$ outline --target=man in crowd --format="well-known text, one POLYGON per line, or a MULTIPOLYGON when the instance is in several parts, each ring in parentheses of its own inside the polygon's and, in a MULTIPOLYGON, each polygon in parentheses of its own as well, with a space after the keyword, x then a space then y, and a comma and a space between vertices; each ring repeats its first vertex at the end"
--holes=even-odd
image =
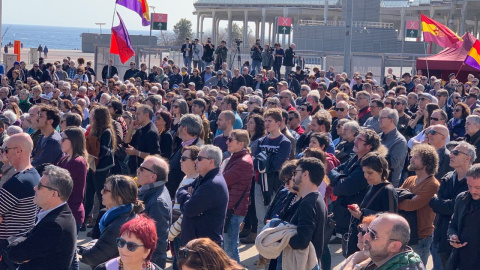
POLYGON ((289 48, 285 50, 285 53, 283 61, 283 66, 285 66, 285 74, 290 74, 290 73, 295 65, 294 62, 294 58, 296 58, 296 56, 294 50, 296 47, 297 46, 293 43, 292 43, 289 48))
MULTIPOLYGON (((221 111, 223 111, 228 110, 233 112, 235 116, 235 121, 233 125, 233 129, 240 129, 243 127, 243 123, 240 117, 237 112, 238 100, 238 98, 232 95, 226 95, 221 102, 221 111)), ((219 129, 217 129, 215 136, 217 136, 223 133, 223 131, 219 129)))
POLYGON ((399 120, 397 124, 397 130, 406 138, 404 139, 409 139, 406 135, 406 128, 407 128, 410 117, 406 112, 407 108, 407 98, 404 96, 398 96, 395 101, 395 105, 394 107, 397 111, 399 118, 399 120))
POLYGON ((242 72, 242 76, 244 77, 245 81, 245 86, 250 87, 254 87, 254 81, 253 76, 249 74, 249 70, 248 67, 243 67, 242 72))
POLYGON ((412 92, 415 86, 415 85, 412 81, 412 79, 410 73, 404 73, 402 77, 404 81, 402 85, 407 89, 407 92, 412 92))
POLYGON ((118 71, 116 67, 113 64, 113 59, 109 59, 108 65, 105 65, 102 70, 102 79, 103 81, 107 81, 109 79, 114 77, 112 76, 118 75, 118 71))
POLYGON ((399 270, 403 269, 418 270, 424 270, 425 268, 419 256, 407 245, 410 239, 410 227, 408 222, 402 217, 396 214, 388 213, 381 213, 373 220, 368 228, 368 232, 364 236, 364 253, 372 260, 364 269, 382 269, 399 270))
POLYGON ((453 116, 453 108, 447 104, 447 99, 449 98, 449 94, 447 90, 443 89, 441 89, 436 92, 436 97, 438 100, 438 104, 440 108, 441 109, 447 113, 448 119, 451 119, 453 116))
POLYGON ((297 110, 292 106, 291 102, 293 95, 292 97, 292 92, 288 90, 284 90, 279 94, 279 98, 281 106, 281 107, 287 111, 297 110))
POLYGON ((155 220, 158 238, 156 247, 151 260, 161 268, 165 268, 167 255, 166 254, 168 243, 168 233, 171 222, 172 215, 171 211, 172 207, 172 200, 165 185, 169 171, 167 162, 164 159, 157 155, 147 156, 137 170, 137 182, 140 186, 138 195, 139 199, 143 201, 145 205, 145 212, 150 217, 155 220))
POLYGON ((43 73, 39 67, 40 67, 38 63, 36 61, 33 65, 33 67, 28 73, 28 77, 32 77, 35 80, 39 82, 41 82, 42 75, 43 73))
POLYGON ((132 61, 131 63, 130 61, 130 69, 127 70, 124 75, 123 80, 124 81, 126 81, 131 78, 135 78, 135 76, 139 71, 136 67, 136 63, 132 61))
MULTIPOLYGON (((435 175, 436 179, 441 179, 445 174, 453 170, 450 166, 450 151, 446 147, 446 141, 448 137, 449 131, 446 126, 437 124, 437 125, 430 126, 426 132, 426 142, 430 145, 434 147, 437 151, 439 159, 439 164, 438 171, 435 175)), ((444 113, 443 111, 439 110, 437 111, 444 113)))
POLYGON ((321 108, 321 105, 319 104, 320 100, 320 95, 318 91, 309 91, 309 92, 306 98, 306 102, 310 103, 312 106, 312 110, 310 113, 311 116, 315 115, 321 108))
POLYGON ((224 154, 227 150, 227 140, 230 134, 230 133, 233 129, 233 125, 235 121, 235 116, 233 112, 228 110, 224 110, 226 111, 222 111, 218 117, 217 122, 217 128, 222 131, 222 134, 216 136, 213 142, 213 144, 221 149, 224 154))
POLYGON ((361 127, 362 126, 363 126, 367 119, 368 119, 372 116, 370 106, 369 108, 370 102, 370 94, 365 91, 361 91, 357 93, 355 102, 358 109, 358 121, 361 127))
POLYGON ((471 144, 476 147, 476 154, 477 156, 475 162, 476 163, 480 162, 480 156, 479 158, 480 152, 480 116, 475 115, 471 115, 466 118, 465 129, 466 136, 465 137, 466 142, 470 143, 471 144))
POLYGON ((327 94, 326 96, 327 90, 328 88, 326 83, 323 82, 319 83, 319 84, 317 89, 320 95, 320 101, 322 104, 324 109, 328 110, 332 107, 333 103, 331 99, 327 94))
POLYGON ((418 144, 412 148, 410 163, 407 170, 415 172, 415 175, 407 178, 400 188, 408 190, 416 196, 410 199, 405 199, 398 204, 398 209, 406 211, 417 211, 417 217, 422 217, 417 220, 417 228, 413 228, 418 230, 418 243, 412 246, 413 250, 421 257, 423 263, 426 264, 430 253, 430 247, 433 239, 432 237, 434 228, 433 223, 435 218, 435 214, 429 204, 430 199, 437 193, 440 185, 438 181, 434 176, 438 169, 438 164, 439 160, 437 152, 434 147, 426 144, 418 144))
POLYGON ((379 120, 379 116, 380 112, 384 107, 384 105, 383 101, 378 99, 375 99, 370 102, 370 109, 371 117, 367 119, 363 125, 365 128, 374 130, 375 132, 380 133, 381 131, 379 120))
POLYGON ((331 135, 333 140, 337 139, 339 136, 337 133, 337 127, 336 129, 339 120, 347 118, 348 119, 350 119, 349 114, 349 106, 347 102, 342 100, 342 101, 337 102, 334 109, 336 113, 337 117, 337 119, 333 121, 332 126, 333 127, 332 130, 331 135))
POLYGON ((295 110, 288 112, 288 128, 296 132, 299 136, 303 134, 304 133, 304 129, 301 127, 300 123, 300 119, 301 117, 299 112, 295 110))
POLYGON ((210 123, 206 117, 205 114, 205 110, 207 105, 205 100, 201 98, 198 98, 193 100, 192 111, 192 113, 201 117, 203 126, 203 132, 202 130, 203 135, 202 139, 206 144, 210 144, 213 140, 212 136, 214 135, 210 136, 210 123))
POLYGON ((62 156, 61 141, 61 135, 56 130, 56 129, 60 122, 60 112, 57 108, 52 106, 47 105, 45 106, 41 106, 39 110, 36 126, 41 132, 41 135, 35 148, 32 154, 32 166, 39 166, 46 163, 55 164, 59 161, 62 156))
MULTIPOLYGON (((30 158, 33 148, 33 143, 29 135, 24 133, 12 135, 3 149, 5 156, 18 173, 14 174, 0 189, 0 215, 3 219, 0 223, 0 249, 4 255, 5 248, 9 245, 7 238, 14 236, 24 236, 35 224, 35 220, 37 213, 37 207, 33 201, 35 193, 33 188, 39 184, 40 176, 35 168, 30 164, 30 158)), ((3 256, 2 264, 9 264, 7 256, 3 256)))
POLYGON ((442 177, 440 187, 437 195, 432 198, 429 203, 430 206, 437 216, 435 220, 434 237, 432 247, 432 256, 434 259, 434 266, 436 254, 438 255, 443 269, 446 269, 446 264, 452 250, 452 246, 449 244, 447 232, 450 220, 454 212, 455 200, 460 193, 468 190, 466 175, 468 170, 472 165, 476 158, 475 147, 465 142, 460 142, 450 153, 450 165, 454 170, 449 172, 442 177))
POLYGON ((218 147, 211 145, 203 145, 195 161, 196 169, 200 176, 190 185, 185 186, 179 189, 177 193, 177 201, 180 205, 180 208, 183 215, 183 220, 181 226, 181 246, 186 245, 190 240, 205 237, 209 238, 221 246, 223 239, 223 231, 228 201, 228 189, 224 178, 220 171, 219 167, 222 160, 222 152, 218 147))
POLYGON ((159 135, 157 130, 151 120, 153 116, 153 111, 151 107, 145 104, 138 105, 135 113, 136 119, 129 126, 123 142, 130 145, 124 149, 129 156, 128 166, 130 174, 134 174, 146 156, 151 155, 160 154, 159 135))
POLYGON ((48 165, 45 169, 42 176, 34 188, 35 194, 33 202, 42 209, 38 214, 35 227, 26 235, 26 239, 18 238, 11 243, 8 248, 8 259, 20 265, 19 269, 70 269, 76 250, 77 241, 75 220, 69 207, 67 202, 73 189, 73 182, 69 172, 65 169, 52 165, 48 165))
POLYGON ((407 152, 407 142, 403 135, 397 130, 398 118, 398 114, 396 110, 389 108, 385 108, 380 111, 379 122, 381 131, 380 136, 382 139, 382 144, 387 147, 388 151, 386 158, 388 162, 389 166, 389 178, 390 182, 395 186, 393 187, 398 187, 403 173, 404 163, 406 158, 407 152))
POLYGON ((184 66, 188 68, 188 72, 190 75, 191 71, 191 65, 193 53, 192 48, 192 44, 190 43, 190 39, 187 37, 184 44, 182 45, 181 50, 181 51, 183 55, 183 60, 184 66))

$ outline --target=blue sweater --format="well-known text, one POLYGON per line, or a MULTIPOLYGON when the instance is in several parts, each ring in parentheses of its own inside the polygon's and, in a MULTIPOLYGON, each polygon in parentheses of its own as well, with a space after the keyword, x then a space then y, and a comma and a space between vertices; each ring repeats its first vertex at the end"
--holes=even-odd
POLYGON ((223 231, 229 196, 227 186, 223 175, 219 172, 219 168, 215 168, 207 173, 204 177, 199 176, 194 182, 179 189, 176 195, 183 216, 183 220, 181 226, 181 246, 186 245, 190 240, 198 238, 207 237, 213 241, 220 245, 223 241, 223 231), (194 193, 190 195, 187 190, 191 185, 194 189, 194 193))

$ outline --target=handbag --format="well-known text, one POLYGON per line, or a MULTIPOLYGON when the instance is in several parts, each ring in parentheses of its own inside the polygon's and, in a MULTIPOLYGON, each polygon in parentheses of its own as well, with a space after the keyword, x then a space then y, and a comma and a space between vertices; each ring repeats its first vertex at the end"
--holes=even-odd
POLYGON ((228 233, 228 230, 231 218, 234 212, 238 207, 241 202, 247 191, 250 187, 248 185, 247 187, 244 191, 239 199, 232 209, 228 209, 226 215, 224 227, 224 233, 228 233))
MULTIPOLYGON (((349 227, 349 231, 347 233, 343 235, 342 240, 342 255, 346 258, 352 254, 353 254, 356 249, 356 242, 354 243, 350 243, 351 241, 350 237, 353 235, 357 236, 357 229, 356 224, 360 221, 352 216, 351 215, 349 227)), ((391 186, 391 184, 388 184, 378 190, 377 191, 371 198, 365 206, 364 208, 368 208, 370 205, 380 192, 388 186, 391 186)))

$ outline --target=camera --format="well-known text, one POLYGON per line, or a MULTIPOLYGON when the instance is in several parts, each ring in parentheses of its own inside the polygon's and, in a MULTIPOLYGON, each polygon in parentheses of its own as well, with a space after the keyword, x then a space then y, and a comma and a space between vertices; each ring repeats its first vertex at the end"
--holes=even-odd
POLYGON ((276 49, 272 48, 269 48, 268 51, 270 53, 271 53, 276 49))
POLYGON ((241 46, 240 45, 243 41, 239 39, 235 39, 235 42, 237 46, 241 46))

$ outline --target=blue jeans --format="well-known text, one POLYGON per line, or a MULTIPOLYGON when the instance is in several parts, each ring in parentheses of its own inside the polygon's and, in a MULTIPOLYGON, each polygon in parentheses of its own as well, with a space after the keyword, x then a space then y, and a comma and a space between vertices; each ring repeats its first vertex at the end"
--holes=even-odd
POLYGON ((173 258, 173 260, 172 264, 173 270, 179 270, 178 265, 178 260, 177 255, 178 257, 178 252, 181 246, 180 243, 180 235, 178 235, 173 241, 173 243, 175 255, 173 258))
POLYGON ((438 243, 436 243, 432 242, 430 249, 431 255, 432 255, 433 265, 433 270, 443 270, 443 267, 441 258, 438 252, 438 243))
POLYGON ((228 232, 223 234, 224 239, 223 248, 229 257, 235 260, 239 263, 240 263, 239 251, 238 247, 239 245, 239 231, 240 225, 243 221, 245 217, 244 216, 232 215, 228 228, 228 232))
POLYGON ((184 66, 188 68, 188 73, 191 73, 191 66, 192 58, 188 56, 183 58, 184 62, 184 66))
POLYGON ((420 257, 424 265, 426 265, 430 254, 430 247, 433 241, 433 235, 430 235, 430 236, 424 239, 420 239, 417 244, 411 246, 415 253, 417 253, 420 257))
POLYGON ((252 69, 250 73, 252 76, 255 75, 259 74, 261 69, 261 60, 252 60, 252 62, 251 69, 252 69))

